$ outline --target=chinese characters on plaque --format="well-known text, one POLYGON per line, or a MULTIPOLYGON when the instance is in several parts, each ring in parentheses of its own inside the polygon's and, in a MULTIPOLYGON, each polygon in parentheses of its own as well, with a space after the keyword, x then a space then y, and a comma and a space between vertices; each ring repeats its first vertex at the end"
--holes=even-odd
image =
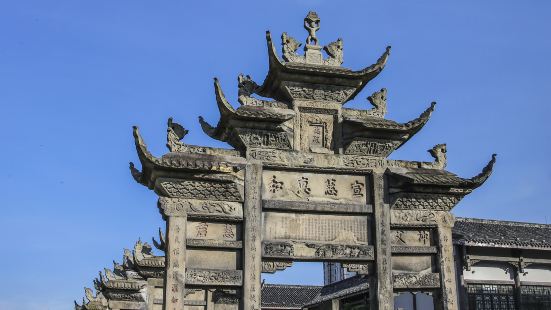
POLYGON ((316 201, 336 201, 360 203, 366 203, 368 197, 366 189, 366 178, 362 176, 326 174, 318 173, 305 173, 265 171, 263 179, 264 199, 316 201))

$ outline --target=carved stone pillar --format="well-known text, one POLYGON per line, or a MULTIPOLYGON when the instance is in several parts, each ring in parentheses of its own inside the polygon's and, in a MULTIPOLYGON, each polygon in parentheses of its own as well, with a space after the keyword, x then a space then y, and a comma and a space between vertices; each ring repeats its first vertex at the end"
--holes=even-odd
POLYGON ((387 202, 386 196, 385 179, 383 173, 377 172, 373 172, 373 202, 375 219, 375 255, 376 277, 371 281, 370 292, 371 309, 386 310, 394 310, 394 302, 392 276, 391 255, 390 224, 390 208, 387 202))
POLYGON ((340 310, 340 300, 338 299, 332 299, 331 302, 331 310, 340 310))
POLYGON ((445 212, 441 212, 438 223, 438 240, 441 286, 441 299, 440 303, 443 310, 457 310, 458 306, 456 292, 456 281, 455 268, 453 256, 452 229, 455 220, 452 214, 445 212))
POLYGON ((244 207, 244 268, 243 299, 243 307, 247 310, 260 310, 261 306, 261 214, 262 210, 261 197, 262 165, 255 163, 253 164, 247 164, 245 170, 244 207))
POLYGON ((187 215, 186 210, 178 204, 173 202, 168 198, 159 198, 159 205, 166 220, 166 230, 167 234, 166 241, 165 266, 164 304, 163 309, 168 310, 180 310, 184 308, 185 286, 186 262, 186 237, 187 215))

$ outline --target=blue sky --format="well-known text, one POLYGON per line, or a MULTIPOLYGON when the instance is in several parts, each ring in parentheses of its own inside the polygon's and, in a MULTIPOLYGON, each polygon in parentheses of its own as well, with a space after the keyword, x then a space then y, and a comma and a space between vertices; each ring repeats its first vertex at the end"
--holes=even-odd
MULTIPOLYGON (((218 120, 211 79, 218 76, 227 96, 236 103, 238 73, 249 74, 260 84, 268 69, 264 31, 270 29, 277 40, 284 30, 302 42, 306 36, 301 21, 309 10, 316 10, 321 17, 320 44, 325 44, 343 37, 345 66, 356 70, 374 62, 388 44, 394 46, 386 69, 348 106, 368 108, 366 96, 382 87, 388 88, 388 118, 405 122, 419 115, 434 99, 439 105, 426 127, 391 157, 397 159, 430 160, 427 150, 439 142, 448 144, 448 170, 468 178, 478 173, 494 152, 499 154, 494 173, 485 185, 463 200, 454 211, 459 216, 551 223, 551 208, 547 194, 551 187, 550 138, 551 59, 551 2, 545 1, 271 1, 144 1, 0 0, 0 136, 2 147, 0 236, 4 236, 0 259, 4 275, 0 285, 0 309, 72 309, 72 299, 80 300, 98 271, 121 259, 123 248, 131 248, 137 239, 149 240, 163 224, 157 210, 155 194, 133 181, 128 170, 128 161, 137 161, 130 126, 138 124, 151 151, 158 156, 165 153, 166 120, 170 115, 190 130, 185 142, 211 146, 225 146, 203 134, 196 119, 200 114, 213 124, 218 120)), ((295 267, 268 280, 283 282, 319 283, 322 277, 295 267)), ((317 265, 308 269, 322 270, 317 265)))

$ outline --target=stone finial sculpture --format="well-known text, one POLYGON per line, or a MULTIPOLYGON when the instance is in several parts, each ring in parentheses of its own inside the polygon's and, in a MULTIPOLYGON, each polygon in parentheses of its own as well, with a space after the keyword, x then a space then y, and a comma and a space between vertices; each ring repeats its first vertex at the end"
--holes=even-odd
POLYGON ((387 111, 387 105, 386 101, 387 89, 383 88, 379 91, 375 92, 370 96, 367 98, 369 102, 375 107, 371 110, 370 109, 371 115, 378 117, 384 117, 387 111))
POLYGON ((312 41, 314 42, 314 45, 318 45, 318 40, 316 35, 316 31, 320 29, 320 20, 316 12, 312 11, 310 11, 304 20, 304 25, 305 29, 309 32, 306 42, 307 44, 311 45, 312 41))
POLYGON ((298 55, 297 50, 302 44, 285 32, 281 35, 282 43, 282 49, 283 59, 288 62, 297 63, 302 63, 318 65, 335 66, 341 66, 343 62, 343 42, 341 38, 323 47, 328 57, 324 58, 321 52, 322 48, 318 43, 318 39, 316 33, 320 28, 320 19, 316 12, 310 11, 304 20, 304 27, 308 33, 304 49, 305 53, 304 55, 298 55))
POLYGON ((338 39, 338 40, 327 45, 323 47, 329 57, 323 61, 325 65, 329 65, 338 66, 342 65, 343 61, 343 42, 341 38, 338 39))
POLYGON ((444 169, 446 167, 447 163, 447 158, 446 154, 447 150, 446 148, 446 144, 438 144, 428 151, 430 154, 435 160, 434 164, 434 168, 440 169, 444 169))
POLYGON ((284 60, 290 62, 303 62, 305 57, 297 55, 296 51, 298 50, 298 49, 302 44, 292 37, 290 36, 285 32, 283 32, 281 37, 282 41, 282 55, 284 60))
POLYGON ((171 152, 182 152, 186 150, 185 144, 180 141, 188 134, 188 130, 187 130, 182 126, 178 123, 174 122, 171 116, 168 120, 167 135, 167 143, 166 145, 171 152))

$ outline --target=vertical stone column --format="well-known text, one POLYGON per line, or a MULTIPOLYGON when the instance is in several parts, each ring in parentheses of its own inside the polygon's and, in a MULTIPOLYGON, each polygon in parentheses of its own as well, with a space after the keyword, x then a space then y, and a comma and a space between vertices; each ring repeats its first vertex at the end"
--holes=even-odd
POLYGON ((244 209, 244 245, 243 243, 244 267, 243 300, 243 306, 245 310, 260 310, 261 306, 261 257, 262 253, 261 244, 261 192, 262 166, 258 163, 248 163, 245 168, 244 209))
POLYGON ((458 306, 456 292, 456 283, 455 268, 453 256, 452 229, 455 220, 452 214, 448 212, 441 212, 439 217, 437 230, 438 234, 438 243, 440 268, 441 290, 442 297, 440 303, 443 310, 457 310, 458 306))
POLYGON ((390 224, 390 209, 388 202, 384 174, 381 172, 373 172, 373 200, 375 224, 375 269, 376 277, 371 281, 370 294, 371 308, 379 310, 394 310, 394 304, 392 276, 391 255, 390 224))
POLYGON ((165 264, 164 304, 163 309, 168 310, 180 310, 184 308, 185 286, 185 282, 186 260, 185 262, 187 214, 184 207, 177 203, 172 202, 170 198, 159 198, 159 204, 161 209, 166 220, 166 230, 167 234, 166 241, 165 264))
POLYGON ((331 310, 340 310, 340 300, 338 299, 332 299, 331 302, 331 310))

